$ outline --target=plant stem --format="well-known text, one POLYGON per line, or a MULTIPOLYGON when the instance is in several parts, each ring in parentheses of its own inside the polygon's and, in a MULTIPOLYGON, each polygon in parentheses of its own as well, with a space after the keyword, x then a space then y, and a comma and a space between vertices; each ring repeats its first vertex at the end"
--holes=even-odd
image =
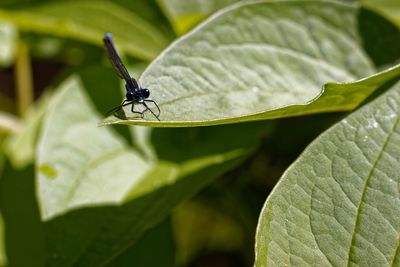
POLYGON ((23 116, 30 105, 33 101, 33 85, 31 63, 29 53, 29 47, 24 43, 20 42, 18 46, 17 55, 16 54, 15 74, 16 84, 17 98, 18 114, 23 116))

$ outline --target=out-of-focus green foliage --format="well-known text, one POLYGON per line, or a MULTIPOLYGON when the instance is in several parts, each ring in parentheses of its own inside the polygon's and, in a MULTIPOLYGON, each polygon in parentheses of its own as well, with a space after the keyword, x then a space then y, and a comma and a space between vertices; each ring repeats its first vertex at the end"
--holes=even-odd
POLYGON ((15 53, 17 34, 16 28, 11 24, 2 22, 4 23, 0 23, 0 38, 2 41, 0 44, 0 65, 3 66, 9 66, 13 62, 15 55, 15 53))
POLYGON ((171 223, 166 221, 147 231, 137 242, 118 257, 114 259, 108 264, 106 266, 111 267, 138 266, 136 267, 159 266, 171 267, 175 266, 175 253, 174 249, 175 247, 171 223))
POLYGON ((229 251, 242 249, 245 243, 243 234, 238 223, 230 219, 230 218, 213 207, 208 206, 200 201, 193 201, 188 203, 183 203, 173 214, 175 222, 176 241, 178 248, 177 263, 180 265, 189 263, 191 259, 201 252, 204 247, 208 247, 210 249, 225 251, 229 251), (207 227, 207 231, 197 231, 197 229, 203 229, 207 227))
POLYGON ((35 190, 34 169, 32 165, 21 170, 14 169, 11 164, 6 163, 0 181, 0 208, 3 216, 3 220, 5 231, 5 247, 8 264, 12 266, 44 266, 46 255, 45 250, 43 224, 40 219, 40 215, 37 205, 35 190))
POLYGON ((216 1, 210 0, 188 0, 184 1, 180 0, 157 0, 160 5, 166 14, 177 34, 181 35, 189 30, 203 20, 212 13, 228 5, 234 3, 239 1, 237 0, 220 0, 216 1))
POLYGON ((72 1, 50 2, 29 7, 25 9, 9 10, 0 10, 0 19, 14 24, 24 30, 53 34, 59 36, 77 39, 97 44, 101 44, 101 38, 105 32, 113 32, 118 43, 118 46, 122 47, 132 55, 142 59, 151 59, 157 55, 167 44, 167 39, 158 29, 134 13, 108 1, 72 1))
POLYGON ((4 151, 15 168, 19 168, 21 169, 26 167, 34 162, 36 151, 36 145, 37 137, 41 124, 44 115, 47 109, 47 105, 50 97, 50 95, 47 96, 43 95, 39 101, 32 106, 25 116, 24 120, 21 125, 15 133, 7 139, 4 145, 4 151))
POLYGON ((399 120, 400 36, 399 28, 383 16, 372 11, 375 6, 388 3, 366 1, 367 9, 355 2, 290 0, 278 1, 200 1, 196 0, 102 1, 5 0, 0 3, 0 64, 5 67, 0 73, 0 266, 169 266, 219 263, 251 265, 257 221, 255 266, 314 265, 398 265, 397 244, 400 199, 394 189, 399 182, 398 169, 399 120), (117 49, 132 75, 148 88, 162 110, 159 122, 147 111, 143 119, 133 117, 128 106, 117 114, 107 117, 107 111, 122 102, 125 89, 109 63, 101 45, 104 32, 113 32, 117 49), (28 69, 32 61, 35 102, 21 117, 12 113, 22 100, 12 89, 30 76, 13 75, 19 68, 28 69), (14 54, 20 43, 29 47, 23 66, 14 67, 14 54), (267 195, 278 179, 277 185, 260 211, 267 195), (317 135, 321 135, 303 153, 299 154, 317 135), (337 115, 317 114, 340 111, 348 112, 337 115), (340 122, 325 132, 339 117, 340 122), (301 119, 287 118, 315 114, 301 119), (183 35, 174 42, 175 35, 183 35))
POLYGON ((358 0, 365 6, 383 13, 384 14, 388 15, 388 17, 399 25, 400 25, 400 6, 397 0, 358 0))

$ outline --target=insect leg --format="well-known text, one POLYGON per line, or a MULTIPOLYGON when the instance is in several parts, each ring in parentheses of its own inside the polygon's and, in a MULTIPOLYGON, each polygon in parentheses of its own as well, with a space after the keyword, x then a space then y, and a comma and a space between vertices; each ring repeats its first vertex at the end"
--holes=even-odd
POLYGON ((107 115, 110 115, 115 113, 121 109, 123 107, 130 104, 131 103, 125 103, 130 101, 126 100, 124 100, 120 105, 107 112, 107 115))
MULTIPOLYGON (((158 121, 160 121, 160 120, 156 114, 149 108, 145 102, 143 102, 143 105, 147 108, 143 111, 141 112, 143 113, 148 110, 149 110, 158 121)), ((155 103, 154 101, 150 100, 144 100, 147 101, 153 102, 155 103)))
POLYGON ((156 107, 158 111, 158 114, 154 116, 156 116, 158 118, 159 117, 161 112, 159 107, 157 103, 153 100, 143 100, 146 102, 152 102, 156 107))
POLYGON ((139 114, 141 117, 142 119, 144 115, 143 116, 144 110, 143 112, 135 111, 134 108, 134 102, 132 102, 131 112, 135 114, 139 114))

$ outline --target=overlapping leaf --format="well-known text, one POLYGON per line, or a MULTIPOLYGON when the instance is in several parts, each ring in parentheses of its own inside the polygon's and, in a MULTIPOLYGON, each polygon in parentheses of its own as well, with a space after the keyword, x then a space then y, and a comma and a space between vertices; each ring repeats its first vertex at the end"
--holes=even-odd
MULTIPOLYGON (((384 36, 375 35, 387 26, 394 26, 380 17, 368 16, 371 12, 364 12, 358 5, 323 1, 260 1, 238 3, 220 12, 172 45, 151 64, 140 79, 142 85, 152 89, 152 97, 159 105, 162 111, 161 122, 157 122, 149 116, 142 120, 130 112, 129 107, 125 108, 125 118, 108 117, 102 124, 137 124, 159 126, 179 126, 206 125, 272 118, 320 112, 348 110, 357 106, 372 92, 380 86, 368 81, 346 84, 372 75, 376 70, 374 64, 382 63, 375 57, 376 47, 373 42, 384 36), (370 33, 365 29, 366 18, 379 21, 370 33), (322 98, 343 99, 329 104, 322 98), (364 47, 364 40, 368 40, 368 47, 364 47)), ((386 50, 399 54, 396 43, 385 42, 386 50)), ((400 32, 396 29, 387 33, 394 40, 398 40, 400 32)), ((389 76, 384 75, 380 77, 397 76, 400 70, 396 67, 389 76)), ((391 53, 392 63, 398 56, 391 53)))
POLYGON ((83 91, 83 82, 77 76, 65 82, 47 110, 39 141, 36 166, 37 172, 39 205, 45 225, 48 262, 50 266, 102 266, 126 250, 147 230, 163 219, 173 207, 211 182, 213 178, 240 162, 256 146, 262 124, 251 127, 235 127, 236 135, 231 137, 237 142, 229 142, 224 133, 210 128, 193 132, 190 136, 198 136, 195 143, 185 137, 185 131, 173 129, 153 131, 151 139, 158 159, 149 160, 134 149, 130 147, 110 128, 96 126, 97 117, 83 91), (228 141, 225 145, 220 145, 222 140, 228 141))
POLYGON ((256 245, 256 266, 283 266, 287 265, 302 266, 342 266, 346 265, 373 266, 399 266, 400 202, 398 187, 400 180, 400 82, 397 82, 389 91, 344 119, 313 142, 292 166, 285 173, 265 204, 259 221, 256 245))

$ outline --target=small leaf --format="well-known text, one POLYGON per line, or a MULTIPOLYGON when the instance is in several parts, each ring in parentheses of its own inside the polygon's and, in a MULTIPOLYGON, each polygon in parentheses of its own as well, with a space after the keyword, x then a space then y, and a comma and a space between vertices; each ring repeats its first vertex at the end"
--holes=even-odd
MULTIPOLYGON (((101 124, 134 124, 171 127, 180 126, 207 125, 282 117, 321 112, 348 110, 357 106, 377 88, 365 82, 357 82, 353 84, 342 84, 367 77, 376 72, 370 57, 363 48, 363 37, 359 32, 360 9, 357 5, 322 1, 280 1, 276 2, 242 2, 225 9, 172 45, 153 62, 140 78, 142 85, 152 90, 151 98, 157 102, 161 109, 161 122, 157 122, 149 113, 145 120, 140 120, 130 112, 130 107, 124 108, 126 118, 109 117, 101 124), (332 103, 319 102, 319 97, 331 97, 343 100, 332 103), (324 92, 323 85, 329 82, 341 82, 336 85, 328 85, 324 92), (366 88, 358 84, 367 84, 366 88), (311 103, 312 111, 308 110, 311 103), (359 90, 352 90, 356 86, 359 90)), ((397 44, 386 44, 392 48, 397 44)), ((385 25, 392 25, 387 20, 385 25)), ((399 72, 399 67, 392 71, 399 72)))
POLYGON ((397 82, 383 95, 359 109, 323 134, 312 143, 282 177, 267 200, 260 216, 256 240, 256 266, 283 266, 287 265, 302 266, 347 266, 351 265, 364 266, 399 266, 400 260, 398 247, 400 232, 400 202, 398 186, 400 181, 400 82, 397 82))
POLYGON ((156 28, 135 14, 109 1, 66 1, 68 2, 47 3, 24 10, 0 10, 0 19, 11 22, 25 30, 54 34, 58 36, 74 38, 96 44, 100 44, 103 36, 105 32, 113 32, 118 46, 133 56, 147 60, 154 58, 168 43, 163 34, 156 28))

